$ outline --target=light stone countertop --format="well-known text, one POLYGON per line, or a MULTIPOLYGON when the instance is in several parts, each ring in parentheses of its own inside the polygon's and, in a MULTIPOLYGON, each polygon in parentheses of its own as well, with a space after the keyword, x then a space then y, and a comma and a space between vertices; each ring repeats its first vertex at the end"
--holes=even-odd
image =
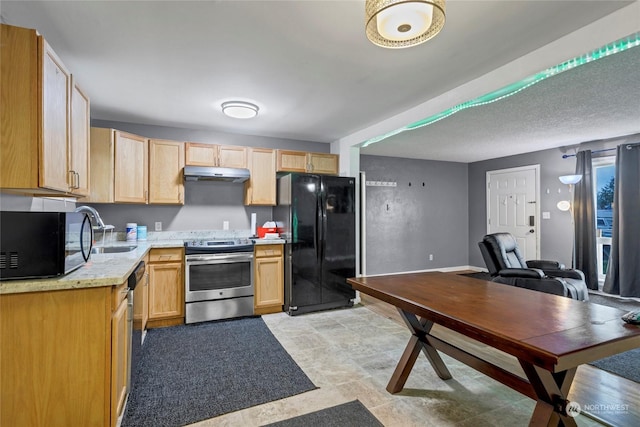
MULTIPOLYGON (((89 260, 86 264, 74 271, 61 277, 46 279, 9 280, 0 282, 0 294, 8 294, 70 289, 119 285, 126 281, 137 265, 152 248, 176 248, 185 246, 182 240, 155 240, 153 241, 136 241, 137 248, 129 252, 101 254, 92 254, 89 260)), ((107 246, 129 246, 134 244, 133 242, 117 241, 107 246)))

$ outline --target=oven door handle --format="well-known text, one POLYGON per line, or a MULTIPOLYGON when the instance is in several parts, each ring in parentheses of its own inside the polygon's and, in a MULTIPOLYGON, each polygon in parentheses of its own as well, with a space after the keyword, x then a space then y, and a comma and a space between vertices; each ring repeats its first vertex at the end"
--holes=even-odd
POLYGON ((194 265, 206 263, 217 262, 242 261, 249 261, 253 259, 253 254, 208 254, 206 255, 187 255, 185 259, 187 264, 194 265))

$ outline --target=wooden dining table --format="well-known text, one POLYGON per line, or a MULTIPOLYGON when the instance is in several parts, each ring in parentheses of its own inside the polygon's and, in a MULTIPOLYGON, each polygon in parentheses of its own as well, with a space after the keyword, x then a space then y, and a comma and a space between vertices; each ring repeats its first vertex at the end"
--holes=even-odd
POLYGON ((540 292, 449 273, 435 272, 424 272, 381 276, 348 278, 347 282, 355 289, 396 307, 412 335, 387 386, 387 392, 396 393, 402 390, 420 352, 424 354, 439 377, 444 380, 453 378, 438 351, 454 358, 537 401, 530 421, 529 426, 577 426, 574 417, 580 413, 579 403, 569 401, 567 397, 578 366, 590 362, 640 347, 640 327, 626 323, 620 318, 625 312, 615 308, 598 305, 540 292), (515 357, 521 366, 526 378, 464 350, 429 333, 435 324, 439 325, 515 357))

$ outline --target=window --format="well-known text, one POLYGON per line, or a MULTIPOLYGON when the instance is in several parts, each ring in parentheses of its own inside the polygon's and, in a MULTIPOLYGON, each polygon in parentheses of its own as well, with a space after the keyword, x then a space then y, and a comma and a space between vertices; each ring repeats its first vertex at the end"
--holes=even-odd
POLYGON ((596 193, 595 197, 596 203, 597 263, 599 281, 603 282, 605 277, 609 259, 611 246, 611 236, 613 224, 613 211, 614 207, 613 198, 615 186, 615 157, 604 157, 593 160, 595 183, 594 189, 596 193))

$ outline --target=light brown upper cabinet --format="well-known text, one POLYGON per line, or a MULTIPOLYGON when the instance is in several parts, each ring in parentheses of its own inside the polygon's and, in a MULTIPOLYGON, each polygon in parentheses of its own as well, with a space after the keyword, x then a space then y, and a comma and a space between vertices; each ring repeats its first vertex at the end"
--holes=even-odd
POLYGON ((250 179, 244 182, 245 198, 245 205, 263 205, 272 206, 276 205, 276 155, 275 150, 259 148, 249 148, 248 165, 250 172, 250 179))
POLYGON ((90 159, 89 155, 90 147, 90 100, 79 86, 76 80, 72 76, 71 95, 69 162, 70 175, 69 179, 73 181, 73 192, 78 195, 87 196, 90 192, 90 159))
POLYGON ((183 170, 185 163, 185 144, 181 142, 151 139, 149 142, 149 203, 162 204, 184 204, 184 189, 183 170))
POLYGON ((84 201, 99 203, 147 203, 148 189, 148 142, 146 138, 112 129, 91 127, 91 195, 84 201))
POLYGON ((339 166, 339 158, 338 154, 318 153, 289 150, 277 150, 277 172, 294 172, 307 173, 328 174, 337 175, 339 166))
POLYGON ((81 115, 86 116, 88 126, 88 99, 83 93, 75 105, 78 116, 72 121, 72 93, 80 96, 79 88, 72 90, 71 75, 60 59, 43 38, 34 30, 1 24, 2 47, 0 51, 2 96, 0 103, 0 188, 26 194, 74 195, 86 195, 88 180, 86 168, 87 160, 82 158, 83 153, 88 153, 88 139, 83 138, 81 129, 83 125, 81 115), (75 129, 79 132, 73 142, 70 130, 75 129), (82 104, 86 104, 86 109, 83 113, 77 112, 77 108, 85 108, 82 104))
POLYGON ((117 203, 147 203, 148 199, 148 142, 147 138, 119 131, 115 131, 115 140, 114 177, 114 201, 117 203))
POLYGON ((215 166, 237 168, 247 168, 247 148, 242 146, 230 146, 211 144, 187 142, 185 147, 186 153, 186 165, 195 166, 215 166))

